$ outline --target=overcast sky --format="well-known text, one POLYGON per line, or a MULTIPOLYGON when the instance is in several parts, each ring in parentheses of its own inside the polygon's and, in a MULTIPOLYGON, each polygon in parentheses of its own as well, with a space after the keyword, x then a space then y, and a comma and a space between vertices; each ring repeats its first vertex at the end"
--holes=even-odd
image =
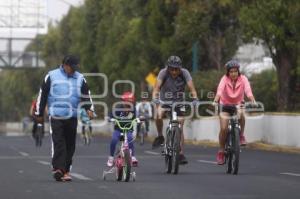
POLYGON ((70 6, 70 5, 77 6, 83 4, 84 0, 47 0, 48 6, 48 15, 50 20, 59 20, 67 13, 70 6))
POLYGON ((33 38, 37 33, 46 33, 47 28, 43 28, 38 30, 35 28, 12 28, 14 29, 4 28, 6 23, 10 23, 11 17, 5 18, 1 18, 1 15, 6 16, 13 16, 13 20, 15 25, 19 23, 28 24, 32 25, 37 23, 37 19, 35 14, 33 15, 20 15, 21 18, 17 18, 15 14, 18 13, 25 13, 29 11, 21 8, 19 11, 18 7, 14 7, 14 11, 11 13, 9 6, 13 5, 16 6, 18 5, 25 6, 33 4, 29 2, 36 2, 34 3, 41 2, 37 5, 41 5, 45 8, 40 10, 42 16, 47 16, 47 18, 44 18, 45 20, 40 19, 40 20, 44 27, 47 27, 47 23, 51 21, 54 22, 61 20, 64 15, 66 15, 71 5, 72 6, 79 6, 83 4, 84 0, 8 0, 10 1, 4 0, 0 0, 0 37, 28 37, 33 38))
MULTIPOLYGON (((66 15, 71 5, 72 6, 79 6, 83 4, 84 0, 0 0, 0 15, 3 14, 4 16, 11 15, 9 8, 9 6, 14 5, 24 5, 28 4, 30 7, 30 2, 35 2, 40 1, 40 5, 46 5, 46 9, 44 9, 43 15, 47 15, 47 20, 45 23, 52 21, 52 22, 56 22, 62 19, 63 16, 66 15)), ((39 30, 31 28, 17 28, 19 29, 13 28, 14 29, 4 28, 3 25, 7 23, 5 22, 6 18, 2 18, 4 19, 0 25, 0 38, 7 38, 12 36, 14 38, 34 38, 37 33, 41 34, 42 33, 46 33, 47 28, 43 29, 39 29, 39 30)), ((12 44, 13 51, 17 50, 18 51, 23 49, 29 42, 29 40, 23 41, 19 41, 15 40, 12 44)), ((7 40, 0 40, 0 51, 6 51, 7 47, 7 40)), ((25 24, 32 19, 22 16, 21 17, 27 18, 25 20, 21 19, 25 24)), ((15 9, 14 13, 19 12, 19 11, 15 9)), ((26 10, 21 10, 20 12, 26 12, 26 10)), ((18 18, 14 19, 18 21, 18 18)), ((1 16, 0 19, 1 21, 1 16)), ((35 23, 37 22, 32 22, 35 23)))

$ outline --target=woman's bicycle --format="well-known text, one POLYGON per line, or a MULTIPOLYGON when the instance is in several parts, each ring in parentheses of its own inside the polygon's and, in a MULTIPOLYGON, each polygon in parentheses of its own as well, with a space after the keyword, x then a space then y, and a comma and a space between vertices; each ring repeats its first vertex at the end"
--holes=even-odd
MULTIPOLYGON (((120 147, 118 152, 116 156, 115 157, 113 166, 108 170, 104 170, 102 176, 104 181, 106 178, 107 174, 115 174, 116 176, 116 180, 119 181, 125 180, 123 181, 128 182, 131 177, 134 182, 136 179, 136 172, 132 171, 132 167, 138 166, 132 164, 131 156, 131 152, 129 148, 128 138, 127 137, 127 133, 132 129, 133 125, 134 125, 139 122, 138 118, 135 119, 130 121, 129 125, 127 126, 123 126, 121 125, 119 120, 115 119, 111 119, 110 121, 115 123, 121 130, 120 143, 120 147)), ((121 121, 124 122, 124 120, 121 121)))
POLYGON ((231 174, 238 174, 239 167, 240 147, 240 134, 241 130, 240 125, 238 118, 238 110, 242 107, 236 106, 227 106, 227 105, 222 107, 222 109, 226 109, 227 111, 225 112, 229 112, 230 116, 228 127, 228 131, 226 139, 225 148, 225 163, 227 163, 227 168, 226 173, 231 174))

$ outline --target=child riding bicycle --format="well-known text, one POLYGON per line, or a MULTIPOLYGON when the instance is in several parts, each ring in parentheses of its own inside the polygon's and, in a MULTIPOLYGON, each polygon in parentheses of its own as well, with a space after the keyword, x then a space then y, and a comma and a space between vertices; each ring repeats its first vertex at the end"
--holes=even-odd
MULTIPOLYGON (((152 117, 152 108, 150 102, 149 103, 146 99, 142 99, 142 101, 136 105, 136 117, 141 118, 143 118, 145 123, 146 130, 146 134, 144 135, 148 135, 149 130, 150 120, 152 117)), ((137 126, 137 133, 139 136, 141 124, 139 123, 137 126)))
POLYGON ((83 108, 81 108, 80 111, 80 119, 82 123, 82 134, 84 138, 85 134, 85 127, 88 126, 90 134, 92 133, 92 127, 91 120, 88 115, 85 109, 83 108))
MULTIPOLYGON (((220 148, 217 154, 217 163, 222 166, 225 162, 225 156, 224 152, 225 148, 225 143, 227 135, 227 129, 229 120, 229 116, 230 112, 226 108, 226 106, 231 105, 241 105, 244 100, 245 93, 247 97, 252 103, 256 103, 251 88, 250 84, 246 76, 242 75, 240 72, 240 64, 235 60, 231 60, 225 64, 226 74, 221 78, 214 101, 215 104, 220 103, 220 114, 219 112, 220 125, 219 142, 220 148)), ((244 111, 239 110, 238 114, 240 118, 239 117, 239 121, 241 126, 240 141, 240 145, 246 145, 246 141, 244 133, 245 123, 244 111)))
MULTIPOLYGON (((113 107, 112 113, 109 117, 114 118, 119 120, 122 126, 125 126, 130 125, 130 121, 135 119, 135 105, 134 107, 135 99, 133 93, 129 92, 124 92, 121 97, 122 101, 121 103, 115 104, 117 105, 113 107)), ((112 139, 110 145, 110 155, 108 158, 107 165, 108 167, 112 167, 114 163, 114 157, 116 146, 120 138, 121 130, 116 124, 114 127, 114 131, 112 137, 112 139)), ((132 160, 132 164, 137 166, 138 162, 138 161, 135 156, 135 153, 133 139, 133 127, 127 134, 128 138, 129 148, 131 150, 132 160)))

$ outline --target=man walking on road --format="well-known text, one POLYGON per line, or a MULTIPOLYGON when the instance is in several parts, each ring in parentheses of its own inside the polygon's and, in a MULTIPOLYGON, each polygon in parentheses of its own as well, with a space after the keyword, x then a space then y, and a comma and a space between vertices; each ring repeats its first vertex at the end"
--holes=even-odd
POLYGON ((63 58, 62 64, 58 68, 51 71, 46 75, 40 89, 37 101, 37 106, 35 116, 38 122, 43 122, 43 114, 47 103, 48 105, 48 110, 50 125, 50 132, 52 136, 52 158, 53 176, 56 181, 71 181, 72 179, 69 173, 71 168, 73 155, 75 150, 77 127, 77 118, 80 102, 85 102, 82 107, 86 109, 88 115, 92 120, 94 110, 87 83, 85 79, 81 73, 77 72, 77 69, 79 65, 79 59, 73 55, 68 55, 63 58))

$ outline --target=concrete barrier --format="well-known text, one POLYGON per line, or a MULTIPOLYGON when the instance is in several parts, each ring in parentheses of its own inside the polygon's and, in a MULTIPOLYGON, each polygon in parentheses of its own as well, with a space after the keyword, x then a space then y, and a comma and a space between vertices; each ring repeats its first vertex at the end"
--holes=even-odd
MULTIPOLYGON (((282 146, 300 147, 300 115, 280 115, 266 114, 263 116, 258 117, 256 116, 246 116, 246 122, 245 133, 247 140, 249 143, 258 141, 262 141, 270 144, 282 146)), ((188 120, 185 122, 184 129, 185 138, 190 140, 199 141, 207 140, 208 141, 218 142, 219 126, 219 122, 218 117, 202 117, 204 118, 193 120, 188 120)), ((156 129, 154 121, 151 121, 150 126, 150 130, 149 135, 153 136, 157 135, 156 129)), ((111 124, 107 124, 102 127, 102 132, 104 129, 112 131, 111 124)), ((164 120, 164 127, 163 132, 165 132, 168 120, 164 120)))

